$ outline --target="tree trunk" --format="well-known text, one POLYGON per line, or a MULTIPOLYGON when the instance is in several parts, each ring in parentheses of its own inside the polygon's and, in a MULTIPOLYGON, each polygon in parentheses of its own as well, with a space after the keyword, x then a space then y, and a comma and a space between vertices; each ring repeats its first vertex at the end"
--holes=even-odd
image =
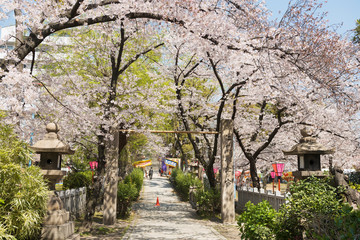
POLYGON ((254 188, 256 188, 260 189, 260 182, 259 178, 257 174, 256 161, 255 159, 248 159, 250 164, 250 172, 251 178, 253 185, 254 188))
POLYGON ((205 169, 207 177, 208 177, 209 184, 212 189, 215 189, 216 187, 216 180, 213 168, 213 165, 211 164, 209 164, 205 169))
POLYGON ((119 157, 119 130, 111 130, 110 132, 113 139, 106 141, 106 148, 105 155, 106 161, 104 183, 104 197, 103 208, 104 206, 103 213, 103 223, 106 225, 113 225, 116 223, 117 203, 117 195, 118 177, 118 173, 119 165, 118 167, 119 157))
POLYGON ((96 209, 97 206, 101 204, 102 196, 101 192, 102 186, 102 182, 105 170, 105 147, 104 136, 99 134, 98 139, 98 167, 96 173, 94 177, 94 182, 92 186, 87 190, 86 209, 83 223, 81 228, 84 230, 87 230, 91 228, 93 220, 93 217, 95 213, 96 209))
POLYGON ((181 156, 181 170, 182 170, 185 172, 187 172, 188 166, 187 159, 186 161, 186 157, 183 153, 181 156), (184 170, 185 169, 185 171, 184 170))
MULTIPOLYGON (((119 178, 120 176, 123 180, 125 178, 126 174, 126 170, 128 163, 128 158, 126 157, 122 159, 119 159, 119 178)), ((125 147, 127 143, 127 136, 125 132, 119 132, 119 157, 120 155, 120 154, 125 147)))
MULTIPOLYGON (((105 173, 105 166, 106 160, 105 162, 106 145, 105 140, 103 134, 98 137, 98 167, 96 173, 94 177, 94 184, 90 188, 87 193, 87 197, 86 210, 84 220, 81 227, 83 230, 87 230, 91 228, 93 220, 93 217, 96 211, 96 207, 102 204, 103 196, 103 192, 102 192, 105 173)), ((119 133, 119 152, 124 148, 127 142, 126 133, 119 133)), ((105 134, 105 131, 102 132, 105 134)), ((116 185, 117 187, 117 182, 116 185)))

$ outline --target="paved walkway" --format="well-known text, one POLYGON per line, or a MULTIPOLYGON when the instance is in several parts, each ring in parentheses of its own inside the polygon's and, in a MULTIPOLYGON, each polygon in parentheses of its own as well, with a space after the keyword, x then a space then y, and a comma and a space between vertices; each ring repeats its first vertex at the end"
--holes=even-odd
POLYGON ((168 179, 164 177, 160 177, 156 171, 152 180, 146 179, 144 181, 144 188, 141 194, 139 203, 134 204, 133 208, 137 213, 138 217, 134 222, 126 234, 123 239, 133 240, 148 239, 178 239, 187 240, 194 239, 199 240, 203 239, 210 240, 226 239, 210 226, 206 226, 201 221, 196 219, 196 213, 191 207, 189 203, 181 202, 175 194, 168 179), (158 196, 160 205, 161 206, 155 206, 157 198, 158 196))

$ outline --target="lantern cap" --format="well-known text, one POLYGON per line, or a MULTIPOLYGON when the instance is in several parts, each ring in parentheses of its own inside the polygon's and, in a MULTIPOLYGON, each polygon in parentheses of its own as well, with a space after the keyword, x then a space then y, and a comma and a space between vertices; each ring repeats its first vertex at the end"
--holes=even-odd
POLYGON ((316 138, 311 136, 312 135, 305 130, 307 129, 302 129, 301 131, 302 137, 299 143, 292 147, 290 151, 284 151, 282 152, 286 155, 295 155, 316 154, 331 154, 335 152, 334 148, 329 149, 325 147, 319 143, 316 142, 316 138))
POLYGON ((59 137, 57 133, 59 130, 58 124, 54 123, 48 123, 46 127, 47 132, 44 137, 44 139, 40 140, 37 142, 32 146, 30 148, 37 153, 43 153, 45 152, 50 153, 48 152, 67 154, 74 154, 74 150, 70 149, 70 146, 59 140, 59 137))

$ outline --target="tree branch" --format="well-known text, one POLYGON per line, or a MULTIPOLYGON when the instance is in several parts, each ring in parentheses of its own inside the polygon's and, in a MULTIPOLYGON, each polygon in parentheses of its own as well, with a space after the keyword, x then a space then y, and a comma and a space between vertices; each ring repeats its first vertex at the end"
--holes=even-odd
POLYGON ((79 116, 78 114, 68 107, 61 102, 58 98, 54 96, 51 92, 42 81, 37 78, 38 77, 32 76, 34 78, 40 83, 43 88, 44 86, 44 88, 52 98, 62 106, 71 112, 78 116, 79 116))
POLYGON ((71 19, 75 17, 76 15, 77 17, 77 11, 82 3, 83 3, 84 0, 77 0, 73 7, 69 13, 66 17, 68 17, 68 19, 71 19))
POLYGON ((250 159, 251 161, 252 157, 251 153, 248 152, 245 147, 241 139, 241 136, 239 132, 234 128, 234 132, 237 142, 238 140, 239 145, 243 152, 245 156, 249 161, 250 159))
POLYGON ((125 43, 127 39, 126 37, 125 39, 125 31, 124 27, 123 22, 121 22, 120 37, 121 37, 120 44, 120 48, 118 54, 117 62, 116 67, 117 71, 119 71, 122 60, 122 57, 125 43))
POLYGON ((215 64, 210 56, 209 52, 207 52, 207 54, 209 58, 210 63, 213 70, 215 76, 218 81, 219 84, 222 92, 223 98, 225 94, 225 89, 223 84, 222 81, 222 80, 219 75, 216 68, 216 64, 215 64))
POLYGON ((266 142, 261 146, 257 149, 253 155, 254 158, 256 159, 261 152, 268 147, 278 132, 282 126, 290 122, 291 121, 282 121, 281 116, 281 115, 287 108, 285 107, 283 108, 278 110, 277 113, 278 126, 274 128, 270 135, 269 136, 266 142))
POLYGON ((151 48, 144 50, 144 51, 137 54, 128 61, 119 71, 119 75, 120 75, 133 63, 141 56, 146 54, 151 51, 159 47, 164 45, 164 43, 161 43, 151 48))
POLYGON ((261 105, 261 107, 259 115, 259 125, 257 129, 254 133, 250 139, 250 141, 254 141, 256 140, 260 130, 262 127, 263 120, 264 116, 264 112, 267 102, 266 103, 265 99, 261 105))

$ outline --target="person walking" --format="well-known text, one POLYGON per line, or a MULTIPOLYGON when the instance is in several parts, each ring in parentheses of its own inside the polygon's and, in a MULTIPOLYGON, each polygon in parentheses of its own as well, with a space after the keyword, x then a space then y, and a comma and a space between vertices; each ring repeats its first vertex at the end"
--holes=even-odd
POLYGON ((149 171, 149 178, 152 179, 153 174, 153 170, 151 166, 151 169, 149 171))

